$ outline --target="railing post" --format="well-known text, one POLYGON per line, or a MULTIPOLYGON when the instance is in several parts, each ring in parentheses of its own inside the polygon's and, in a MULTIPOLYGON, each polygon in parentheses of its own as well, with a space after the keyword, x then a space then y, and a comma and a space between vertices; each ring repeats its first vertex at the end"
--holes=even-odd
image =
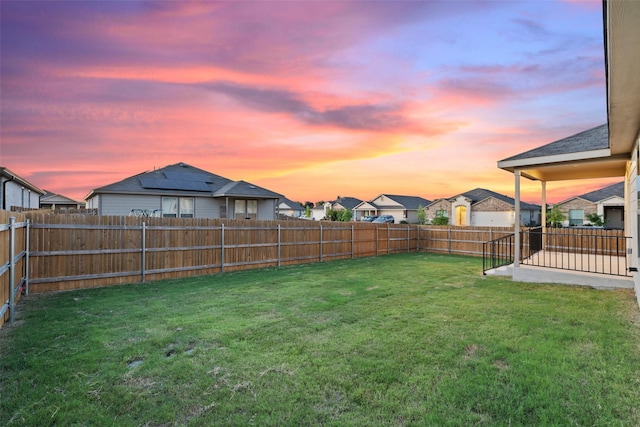
POLYGON ((26 220, 25 243, 25 295, 28 296, 29 294, 29 264, 30 242, 30 219, 26 220))
POLYGON ((281 263, 281 226, 282 225, 278 224, 277 231, 277 238, 278 242, 277 249, 277 266, 280 267, 281 263))
POLYGON ((225 242, 225 230, 224 223, 222 223, 221 226, 221 273, 224 273, 225 257, 225 250, 224 246, 225 242))
POLYGON ((143 220, 141 227, 141 281, 144 283, 146 280, 146 224, 143 220))
POLYGON ((10 230, 9 243, 9 280, 10 294, 9 301, 10 319, 10 323, 14 323, 15 317, 15 217, 10 217, 9 230, 10 230))

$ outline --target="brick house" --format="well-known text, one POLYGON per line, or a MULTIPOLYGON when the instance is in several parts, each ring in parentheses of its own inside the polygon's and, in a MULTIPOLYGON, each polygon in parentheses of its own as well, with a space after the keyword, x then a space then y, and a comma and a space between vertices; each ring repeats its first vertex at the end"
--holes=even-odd
MULTIPOLYGON (((513 198, 482 188, 477 188, 449 198, 437 199, 426 207, 428 221, 432 221, 440 212, 449 218, 449 224, 463 226, 467 225, 474 226, 490 226, 509 227, 514 225, 515 219, 515 202, 513 198)), ((531 226, 539 224, 541 207, 538 205, 521 202, 520 211, 520 224, 531 226)))
POLYGON ((624 182, 619 182, 600 189, 576 196, 556 204, 567 217, 562 226, 573 226, 592 225, 589 221, 587 217, 592 214, 598 214, 605 222, 605 228, 614 229, 624 229, 624 182))

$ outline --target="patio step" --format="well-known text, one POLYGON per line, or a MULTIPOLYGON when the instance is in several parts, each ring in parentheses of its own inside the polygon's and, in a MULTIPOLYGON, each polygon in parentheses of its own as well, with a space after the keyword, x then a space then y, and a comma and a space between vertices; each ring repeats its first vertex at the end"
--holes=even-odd
POLYGON ((512 276, 513 272, 513 264, 512 264, 508 266, 503 266, 493 269, 489 270, 485 272, 486 275, 503 276, 512 276))

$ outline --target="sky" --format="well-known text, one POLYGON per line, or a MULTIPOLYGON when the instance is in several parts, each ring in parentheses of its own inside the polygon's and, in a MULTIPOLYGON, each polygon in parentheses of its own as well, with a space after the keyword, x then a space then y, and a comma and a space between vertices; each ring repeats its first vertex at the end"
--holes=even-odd
MULTIPOLYGON (((331 200, 344 195, 369 201, 380 194, 420 196, 430 200, 456 195, 480 187, 514 197, 514 175, 496 167, 499 160, 606 123, 602 3, 596 1, 389 1, 0 1, 0 165, 44 189, 81 201, 91 190, 155 168, 182 162, 234 180, 245 180, 301 202, 331 200)), ((615 179, 547 183, 547 201, 553 203, 621 180, 615 179)), ((540 182, 521 180, 522 200, 540 203, 540 182)))

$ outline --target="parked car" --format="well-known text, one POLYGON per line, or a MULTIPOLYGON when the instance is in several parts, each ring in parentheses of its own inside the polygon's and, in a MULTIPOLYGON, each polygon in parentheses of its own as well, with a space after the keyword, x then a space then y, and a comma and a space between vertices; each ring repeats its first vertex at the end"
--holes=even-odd
POLYGON ((371 222, 375 223, 389 223, 393 224, 395 221, 394 217, 391 215, 383 215, 376 218, 376 219, 371 222))
POLYGON ((374 215, 370 215, 368 216, 364 216, 362 219, 362 221, 368 222, 372 222, 379 217, 374 215))

